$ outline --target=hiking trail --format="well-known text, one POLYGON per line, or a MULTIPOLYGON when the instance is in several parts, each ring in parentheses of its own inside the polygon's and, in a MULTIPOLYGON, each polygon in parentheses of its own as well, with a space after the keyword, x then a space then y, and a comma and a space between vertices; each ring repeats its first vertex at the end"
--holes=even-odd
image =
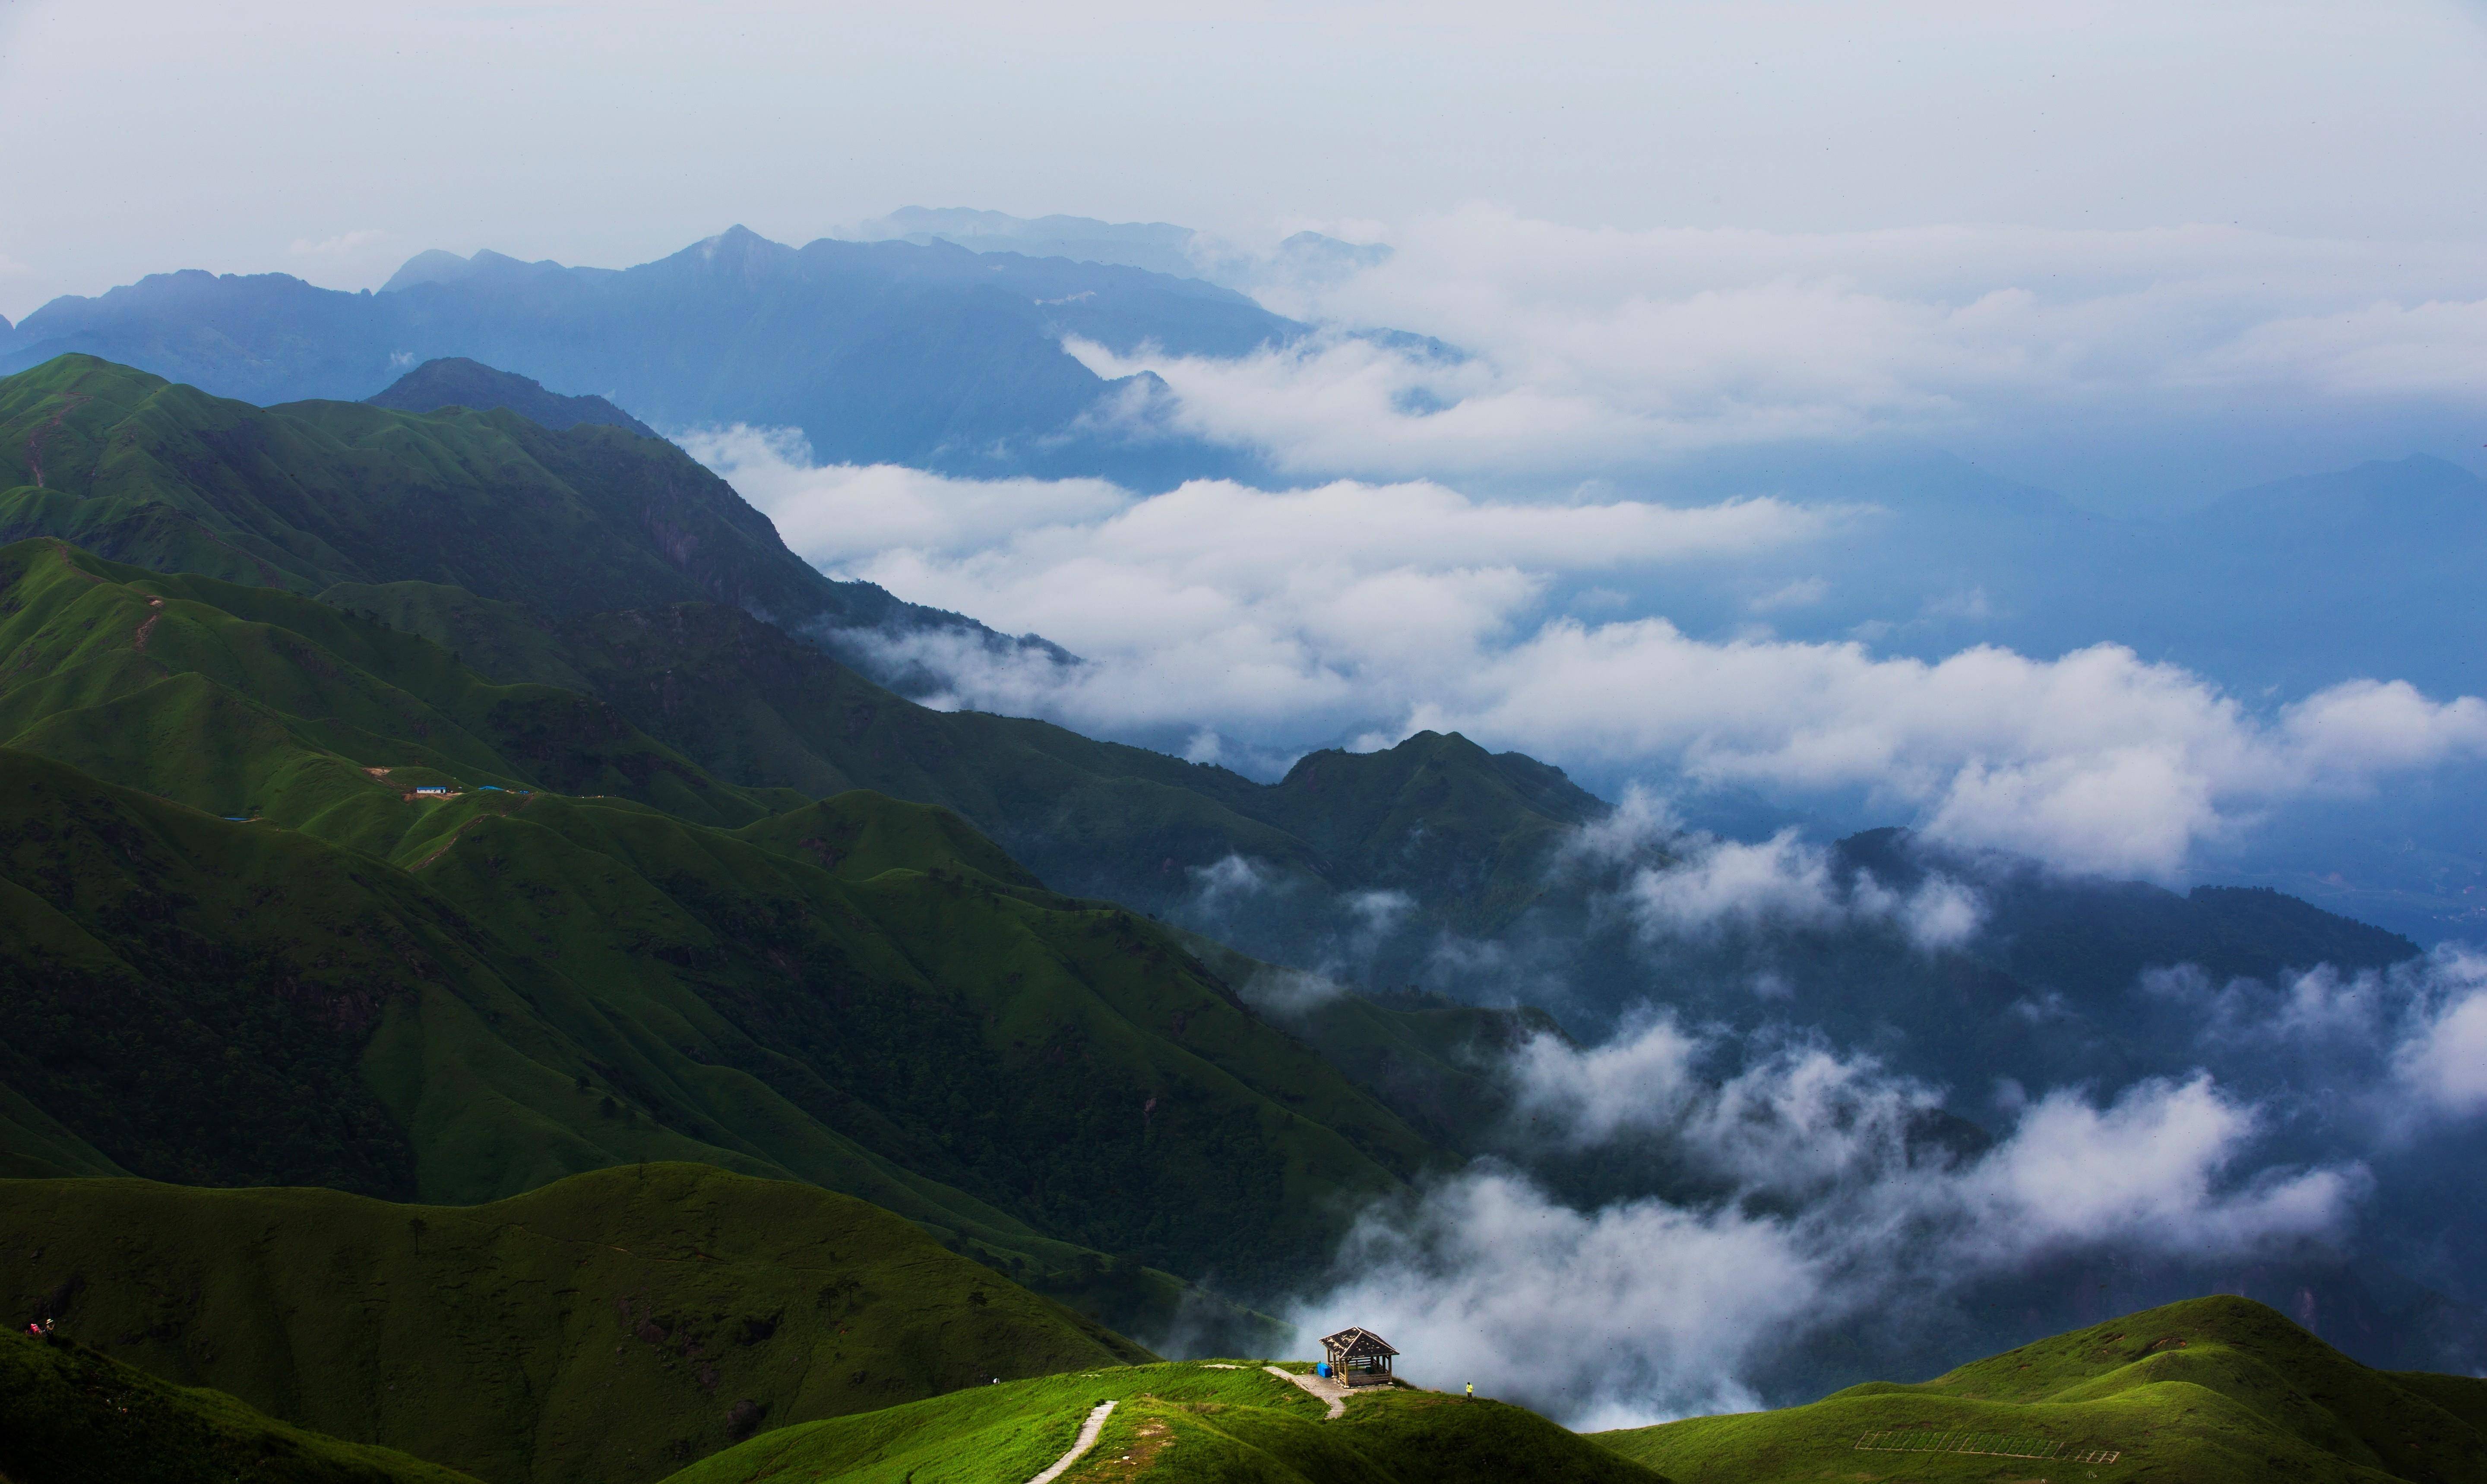
POLYGON ((1323 1379, 1308 1373, 1294 1373, 1272 1364, 1265 1367, 1268 1373, 1294 1384, 1317 1399, 1324 1401, 1328 1409, 1325 1420, 1336 1420, 1344 1415, 1346 1399, 1351 1389, 1342 1382, 1323 1379))
POLYGON ((1090 1413, 1080 1428, 1073 1447, 1049 1467, 1029 1480, 1027 1484, 1050 1484, 1066 1471, 1095 1445, 1107 1415, 1114 1410, 1116 1402, 1109 1400, 1098 1404, 1090 1413))

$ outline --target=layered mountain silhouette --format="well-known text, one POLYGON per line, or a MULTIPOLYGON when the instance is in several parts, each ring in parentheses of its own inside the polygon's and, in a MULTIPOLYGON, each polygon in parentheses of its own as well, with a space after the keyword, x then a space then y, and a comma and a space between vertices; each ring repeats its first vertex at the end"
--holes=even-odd
POLYGON ((1098 474, 1150 487, 1250 466, 1249 456, 1204 444, 1163 426, 1153 378, 1103 379, 1064 349, 1072 337, 1127 352, 1147 342, 1183 354, 1234 355, 1295 339, 1306 328, 1208 282, 1119 266, 971 251, 947 242, 819 240, 796 249, 737 227, 665 259, 620 271, 525 263, 490 252, 420 255, 378 294, 326 291, 284 275, 159 274, 94 298, 58 298, 0 336, 0 373, 32 367, 66 351, 89 352, 253 404, 372 398, 416 362, 466 357, 554 386, 589 389, 662 428, 736 423, 798 428, 822 461, 904 463, 963 473, 1098 474))
MULTIPOLYGON (((313 594, 339 582, 437 581, 547 616, 689 600, 727 603, 852 654, 854 632, 948 632, 970 643, 1069 658, 1042 641, 1007 639, 962 616, 900 602, 871 583, 832 581, 787 550, 772 525, 717 478, 668 442, 587 419, 556 432, 502 406, 421 418, 365 404, 310 403, 262 409, 78 354, 0 383, 0 482, 19 487, 0 498, 0 539, 57 534, 103 556, 313 594)), ((526 391, 480 369, 436 374, 501 394, 526 391)))
POLYGON ((863 240, 899 239, 920 243, 946 242, 973 250, 1129 266, 1176 276, 1200 278, 1246 293, 1274 281, 1294 285, 1332 281, 1388 261, 1394 252, 1387 244, 1351 242, 1306 230, 1288 237, 1267 257, 1238 251, 1189 228, 1170 223, 1111 223, 1093 218, 1057 214, 1028 219, 991 210, 910 207, 857 225, 849 235, 863 240))

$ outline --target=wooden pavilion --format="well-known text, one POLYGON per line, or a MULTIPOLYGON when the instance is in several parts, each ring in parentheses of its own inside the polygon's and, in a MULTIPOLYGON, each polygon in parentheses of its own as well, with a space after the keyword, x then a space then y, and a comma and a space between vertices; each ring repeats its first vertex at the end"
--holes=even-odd
POLYGON ((1323 1344, 1331 1377, 1349 1386, 1386 1385, 1392 1382, 1392 1359, 1399 1353, 1381 1337, 1362 1328, 1351 1328, 1323 1339, 1323 1344))

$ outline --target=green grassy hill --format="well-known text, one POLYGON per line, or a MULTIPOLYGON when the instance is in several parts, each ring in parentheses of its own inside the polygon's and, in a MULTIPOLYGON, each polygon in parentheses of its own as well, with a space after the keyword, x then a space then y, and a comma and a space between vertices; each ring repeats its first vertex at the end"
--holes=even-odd
MULTIPOLYGON (((1026 720, 928 712, 872 685, 787 631, 932 626, 1012 646, 964 619, 899 602, 870 584, 830 582, 785 549, 766 518, 673 445, 604 426, 549 431, 511 411, 415 413, 339 402, 257 408, 77 353, 0 380, 0 541, 48 535, 134 567, 317 594, 470 654, 492 680, 584 688, 724 784, 818 796, 859 786, 957 809, 1056 884, 1148 909, 1189 893, 1188 870, 1238 853, 1327 886, 1412 890, 1425 910, 1465 931, 1492 930, 1534 896, 1534 867, 1561 826, 1604 808, 1545 766, 1429 735, 1377 760, 1324 752, 1277 786, 1026 720), (558 644, 545 644, 546 614, 561 625, 558 644)), ((585 718, 538 719, 553 746, 576 737, 585 718)))
POLYGON ((18 1173, 130 1172, 192 1183, 318 1183, 382 1195, 480 1201, 611 1162, 667 1157, 817 1182, 924 1219, 1057 1291, 1129 1288, 1145 1265, 1195 1274, 1282 1271, 1326 1241, 1354 1194, 1389 1188, 1433 1157, 1428 1142, 1299 1042, 1265 1024, 1162 929, 1112 908, 1051 893, 953 814, 852 792, 826 803, 723 784, 576 691, 488 683, 433 643, 290 593, 119 567, 46 541, 0 548, 0 724, 14 751, 0 751, 0 903, 18 931, 0 942, 0 1150, 18 1173))
POLYGON ((405 1206, 310 1189, 209 1190, 125 1180, 0 1182, 0 1314, 56 1314, 59 1332, 165 1380, 217 1388, 291 1424, 419 1454, 498 1484, 651 1480, 764 1428, 875 1409, 984 1383, 1149 1358, 1126 1340, 944 1248, 915 1224, 861 1201, 793 1182, 756 1180, 698 1165, 656 1163, 597 1171, 481 1207, 405 1206))
POLYGON ((2487 1380, 2371 1370, 2349 1359, 2271 1309, 2239 1298, 2209 1298, 2165 1306, 2025 1346, 1915 1386, 1868 1384, 1786 1411, 1698 1418, 1598 1437, 1609 1448, 1685 1480, 1753 1484, 1830 1479, 2025 1480, 2030 1478, 2184 1481, 2188 1484, 2293 1480, 2367 1484, 2469 1484, 2487 1479, 2487 1380))
MULTIPOLYGON (((1385 983, 1421 972, 1441 929, 1475 938, 1522 931, 1563 942, 1614 934, 1591 882, 1550 887, 1546 868, 1569 829, 1606 808, 1549 766, 1430 732, 1378 753, 1315 752, 1275 785, 1030 720, 929 711, 872 684, 821 651, 848 629, 945 627, 985 645, 1056 654, 813 572, 733 490, 669 444, 611 427, 548 431, 510 411, 413 413, 336 402, 256 408, 76 353, 0 380, 0 539, 50 535, 138 567, 323 594, 331 604, 425 634, 510 691, 507 714, 454 714, 435 765, 491 770, 470 742, 514 765, 531 748, 575 764, 567 791, 623 794, 707 823, 728 823, 736 795, 818 797, 857 787, 955 809, 1055 887, 1161 912, 1197 895, 1195 872, 1235 854, 1259 862, 1279 888, 1219 927, 1262 956, 1311 963, 1356 926, 1352 901, 1371 891, 1406 892, 1410 910, 1376 971, 1385 983)), ((1883 1030, 1830 1020, 1913 980, 1941 980, 1936 1000, 1896 1007, 1894 1017, 1955 1023, 2027 992, 2080 997, 2121 988, 2138 966, 2186 961, 2258 975, 2324 961, 2363 968, 2408 954, 2411 944, 2294 904, 2177 896, 2135 883, 2077 889, 2033 877, 1993 885, 1996 929, 1975 955, 1947 955, 1933 977, 1907 949, 1875 939, 1848 956, 1886 982, 1861 994, 1847 962, 1826 974, 1830 1003, 1799 1002, 1842 1035, 1883 1030)), ((94 734, 59 742, 96 752, 151 725, 157 736, 221 697, 185 679, 176 693, 116 703, 145 714, 92 712, 94 734)), ((1584 1003, 1572 1013, 1586 1027, 1653 989, 1630 943, 1603 940, 1575 955, 1574 981, 1617 986, 1618 1003, 1584 1003)), ((1889 836, 1852 839, 1842 860, 1909 879, 1889 836)), ((2120 1042, 2061 1075, 2132 1071, 2120 1042)), ((296 713, 260 725, 344 731, 358 720, 296 713)), ((1804 941, 1798 956, 1829 963, 1841 946, 1804 941)), ((1669 970, 1657 983, 1741 974, 1669 970)))
POLYGON ((1316 752, 1275 785, 1130 745, 1095 741, 1044 721, 919 707, 749 614, 713 602, 574 616, 547 630, 517 606, 485 602, 434 583, 405 582, 330 588, 324 601, 378 616, 470 657, 494 679, 586 688, 652 736, 735 786, 823 794, 859 787, 956 809, 1054 884, 1155 910, 1194 893, 1192 871, 1237 854, 1320 890, 1408 889, 1425 917, 1468 933, 1502 927, 1543 891, 1540 867, 1569 826, 1603 814, 1606 806, 1548 767, 1517 754, 1491 754, 1461 737, 1423 733, 1381 753, 1316 752))
POLYGON ((787 550, 768 519, 676 446, 619 428, 583 425, 553 432, 509 410, 411 413, 353 403, 306 402, 267 409, 223 399, 86 354, 66 354, 0 381, 0 541, 50 535, 132 565, 314 593, 338 582, 433 581, 558 615, 699 599, 750 608, 794 626, 824 619, 841 626, 925 625, 986 633, 967 620, 900 602, 871 584, 832 582, 787 550))
POLYGON ((0 1334, 0 1478, 14 1484, 227 1484, 239 1478, 274 1484, 475 1484, 472 1477, 393 1450, 350 1443, 279 1422, 216 1390, 175 1386, 73 1343, 41 1341, 17 1331, 0 1334))
POLYGON ((1325 1420, 1325 1407, 1299 1388, 1246 1360, 1112 1368, 958 1392, 925 1402, 769 1433, 684 1470, 667 1484, 1008 1484, 1032 1477, 1068 1450, 1094 1404, 1116 1401, 1095 1447, 1064 1476, 1065 1484, 1132 1479, 1270 1484, 1663 1484, 1662 1476, 1519 1407, 1406 1389, 1369 1391, 1353 1397, 1340 1420, 1325 1420))
POLYGON ((405 796, 427 783, 464 790, 542 789, 636 799, 696 823, 740 826, 807 798, 733 789, 633 728, 596 698, 547 686, 489 684, 438 646, 291 593, 185 574, 160 574, 105 561, 53 541, 27 541, 0 548, 0 652, 13 658, 0 679, 0 743, 55 758, 95 775, 230 817, 262 818, 377 855, 391 855, 426 817, 405 796))
MULTIPOLYGON (((687 1159, 849 1190, 933 1224, 1038 1281, 1093 1282, 1080 1247, 1187 1273, 1279 1269, 1321 1247, 1355 1193, 1387 1189, 1431 1158, 1427 1143, 1307 1048, 1259 1021, 1160 929, 1110 907, 1060 898, 964 867, 955 854, 844 879, 795 845, 738 837, 618 800, 479 795, 436 805, 392 864, 275 825, 230 823, 16 752, 0 754, 0 1082, 124 1170, 193 1183, 307 1183, 445 1201, 489 1200, 588 1168, 653 1158, 687 1159)), ((964 831, 922 807, 853 794, 805 811, 800 838, 933 839, 964 831)))
MULTIPOLYGON (((513 647, 518 663, 543 666, 559 642, 514 608, 429 583, 332 591, 324 602, 192 575, 153 574, 43 541, 0 548, 0 586, 15 606, 0 618, 0 646, 24 658, 0 683, 0 741, 217 814, 264 820, 427 871, 452 841, 488 838, 518 807, 525 789, 632 799, 692 822, 747 826, 740 837, 857 882, 892 865, 970 870, 1023 896, 1036 879, 946 810, 880 811, 873 828, 903 817, 925 825, 897 854, 848 839, 862 816, 826 822, 801 792, 730 785, 629 724, 602 701, 545 683, 490 684, 447 651, 397 627, 416 601, 452 613, 485 611, 467 634, 513 647), (407 790, 427 782, 464 790, 455 800, 408 800, 407 790)), ((1372 770, 1390 798, 1444 794, 1488 824, 1547 844, 1551 817, 1485 804, 1493 775, 1527 760, 1493 758, 1459 740, 1426 736, 1373 758, 1322 757, 1276 790, 1137 749, 1094 742, 1039 723, 929 712, 892 695, 737 612, 730 627, 772 650, 790 672, 836 681, 835 705, 871 714, 852 737, 852 769, 890 786, 960 799, 1016 824, 1038 848, 1113 859, 1248 847, 1328 869, 1295 837, 1236 811, 1303 814, 1299 791, 1319 788, 1325 766, 1372 770), (1197 838, 1166 840, 1166 810, 1195 810, 1197 838), (1030 810, 1066 822, 1061 832, 1030 826, 1030 810)), ((1346 997, 1286 1023, 1439 1141, 1499 1106, 1444 1036, 1466 1041, 1495 1014, 1438 1005, 1403 1016, 1346 997)), ((1199 938, 1185 941, 1235 985, 1265 967, 1199 938)), ((1330 845, 1398 828, 1442 838, 1425 817, 1327 829, 1330 845)), ((719 715, 705 697, 649 697, 656 719, 719 715)), ((610 648, 575 656, 618 694, 610 648)), ((686 604, 656 616, 693 626, 730 611, 686 604)), ((705 658, 673 674, 733 675, 731 658, 705 658)), ((833 769, 801 781, 846 788, 851 772, 833 769)), ((596 615, 627 628, 644 615, 596 615)), ((1030 900, 1072 905, 1040 889, 1030 900)))

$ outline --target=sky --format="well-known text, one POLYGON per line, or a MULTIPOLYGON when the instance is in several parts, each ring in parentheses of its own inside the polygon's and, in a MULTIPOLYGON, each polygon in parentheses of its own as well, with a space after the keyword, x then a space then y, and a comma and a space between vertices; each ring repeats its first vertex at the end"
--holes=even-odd
POLYGON ((1176 222, 1245 237, 1309 225, 1361 237, 1470 206, 1578 229, 1735 228, 1798 235, 1991 223, 2056 230, 2207 227, 2366 244, 2474 243, 2487 230, 2487 198, 2473 188, 2486 116, 2487 25, 2475 4, 2146 3, 1544 4, 913 5, 179 5, 16 0, 0 8, 0 120, 13 146, 0 169, 0 315, 168 266, 296 271, 325 285, 370 287, 411 253, 433 245, 621 266, 738 222, 797 241, 910 203, 1176 222))

